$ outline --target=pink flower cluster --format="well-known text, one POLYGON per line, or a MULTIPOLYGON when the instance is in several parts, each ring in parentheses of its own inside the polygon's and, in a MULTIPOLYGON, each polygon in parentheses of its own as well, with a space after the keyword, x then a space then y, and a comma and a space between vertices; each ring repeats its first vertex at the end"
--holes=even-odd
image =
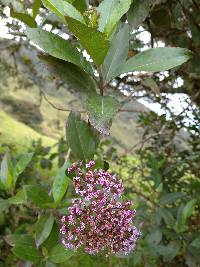
POLYGON ((73 249, 77 249, 81 246, 84 246, 87 253, 92 254, 104 251, 107 254, 113 254, 122 253, 127 254, 135 248, 136 242, 141 232, 133 225, 133 221, 136 211, 131 209, 132 201, 122 201, 122 194, 124 190, 122 181, 117 180, 117 178, 108 172, 101 169, 94 169, 95 161, 91 161, 84 166, 82 162, 75 163, 68 169, 68 173, 75 174, 73 179, 76 193, 81 197, 72 201, 72 205, 69 209, 69 215, 63 216, 61 220, 62 224, 60 230, 62 239, 62 243, 66 248, 73 249))

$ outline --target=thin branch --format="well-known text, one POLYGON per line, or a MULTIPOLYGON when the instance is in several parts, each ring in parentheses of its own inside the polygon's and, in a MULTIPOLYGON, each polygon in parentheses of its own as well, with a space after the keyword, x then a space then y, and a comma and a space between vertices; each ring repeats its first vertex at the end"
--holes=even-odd
POLYGON ((121 109, 121 108, 117 111, 120 112, 128 112, 132 113, 130 112, 137 113, 147 113, 149 112, 144 110, 133 108, 135 109, 121 109))
MULTIPOLYGON (((151 138, 161 135, 166 129, 168 125, 168 123, 171 123, 171 121, 169 121, 164 125, 163 125, 160 131, 154 134, 153 134, 146 138, 141 140, 141 141, 132 146, 130 149, 126 149, 124 153, 119 156, 124 156, 128 153, 132 152, 133 151, 138 147, 141 146, 141 149, 145 144, 145 143, 149 141, 151 138)), ((174 117, 173 118, 174 121, 179 117, 189 108, 190 104, 188 104, 187 107, 186 107, 178 114, 174 117)))
POLYGON ((104 80, 101 66, 98 70, 99 74, 99 84, 100 94, 102 97, 104 93, 104 89, 106 85, 105 83, 104 85, 104 80))
POLYGON ((131 92, 120 104, 121 107, 125 105, 133 96, 134 92, 131 92))
POLYGON ((69 148, 65 159, 65 163, 69 160, 71 152, 71 149, 69 148))
POLYGON ((153 134, 137 143, 130 148, 131 149, 126 149, 126 151, 119 156, 124 156, 129 153, 130 153, 136 149, 136 148, 140 146, 143 147, 147 141, 148 142, 152 137, 155 137, 162 134, 166 128, 168 126, 164 125, 163 125, 161 129, 158 133, 153 134))
MULTIPOLYGON (((69 112, 73 110, 71 109, 67 109, 59 107, 58 107, 53 103, 49 100, 44 91, 40 89, 40 92, 43 97, 50 106, 55 109, 61 111, 65 112, 69 112)), ((82 110, 77 111, 80 113, 86 113, 86 111, 82 110)))
POLYGON ((192 0, 193 5, 197 8, 200 13, 200 7, 196 1, 197 0, 192 0))
POLYGON ((185 7, 180 0, 178 0, 179 3, 182 9, 184 16, 185 14, 186 19, 188 19, 188 21, 193 23, 200 32, 200 26, 196 21, 192 15, 185 7))
POLYGON ((13 32, 9 31, 9 35, 10 34, 14 36, 27 37, 24 33, 18 32, 13 32))

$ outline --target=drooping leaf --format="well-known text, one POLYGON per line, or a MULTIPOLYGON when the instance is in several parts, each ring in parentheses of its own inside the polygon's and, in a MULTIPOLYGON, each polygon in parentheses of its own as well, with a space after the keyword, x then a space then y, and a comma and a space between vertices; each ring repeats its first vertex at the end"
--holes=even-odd
POLYGON ((0 167, 0 180, 1 184, 0 185, 4 190, 8 190, 12 188, 13 188, 14 183, 13 174, 13 166, 12 161, 11 161, 9 152, 6 152, 2 160, 0 167))
POLYGON ((117 73, 118 66, 126 62, 129 48, 129 29, 127 24, 123 24, 116 33, 112 39, 110 48, 106 57, 103 64, 103 74, 104 78, 107 82, 116 77, 117 73))
POLYGON ((160 198, 160 203, 161 205, 165 205, 168 204, 173 203, 177 200, 182 198, 186 195, 184 193, 180 192, 172 192, 174 193, 170 193, 166 194, 160 198))
POLYGON ((89 116, 89 120, 92 126, 101 133, 107 135, 109 134, 109 132, 112 122, 112 120, 119 108, 119 102, 114 98, 110 96, 91 95, 93 96, 88 97, 86 104, 86 108, 89 116))
POLYGON ((96 65, 98 66, 102 64, 107 53, 110 45, 109 40, 107 40, 104 34, 98 31, 94 28, 84 25, 78 21, 73 19, 69 17, 65 17, 68 24, 69 29, 79 40, 81 44, 86 50, 90 55, 96 65))
POLYGON ((103 0, 97 9, 100 14, 99 23, 99 31, 103 32, 108 36, 110 36, 112 33, 116 25, 124 14, 128 11, 132 2, 132 0, 103 0))
POLYGON ((71 148, 74 155, 77 159, 92 159, 96 150, 97 143, 97 139, 91 129, 85 121, 81 119, 80 114, 78 114, 71 112, 68 118, 67 127, 67 132, 66 130, 67 136, 67 140, 70 148, 71 148))
POLYGON ((175 67, 180 65, 190 59, 191 53, 189 50, 182 48, 163 47, 165 48, 153 48, 142 52, 131 58, 118 69, 118 75, 124 73, 126 73, 134 71, 144 71, 155 72, 168 70, 175 67))
POLYGON ((32 29, 30 28, 26 30, 27 37, 41 48, 47 53, 54 57, 61 59, 65 61, 70 62, 80 67, 81 67, 87 72, 91 73, 91 67, 90 63, 86 61, 86 60, 80 52, 68 41, 50 32, 48 32, 40 28, 32 29))
POLYGON ((15 235, 10 238, 12 238, 14 242, 14 246, 13 253, 18 257, 22 259, 27 261, 36 262, 38 261, 40 257, 39 252, 36 247, 34 243, 34 239, 31 236, 27 235, 15 235))
POLYGON ((12 17, 19 20, 24 23, 28 26, 32 28, 36 28, 37 26, 37 24, 34 18, 33 17, 26 13, 15 12, 12 6, 10 8, 10 13, 12 17))
POLYGON ((8 202, 11 204, 19 205, 20 204, 24 204, 26 201, 26 195, 24 190, 19 190, 21 191, 18 191, 16 195, 8 199, 8 202))
POLYGON ((50 71, 57 77, 59 78, 74 90, 80 93, 88 94, 97 92, 96 91, 96 86, 95 82, 91 76, 87 74, 87 73, 77 66, 73 64, 50 56, 44 55, 40 55, 39 58, 46 62, 50 71))
POLYGON ((33 18, 35 19, 40 9, 42 3, 41 0, 35 0, 33 4, 32 9, 33 18))
POLYGON ((75 254, 74 253, 72 250, 66 250, 63 245, 57 244, 59 245, 57 245, 50 251, 49 256, 49 260, 53 262, 54 263, 61 263, 66 261, 75 254))
POLYGON ((18 176, 22 173, 30 162, 33 156, 33 153, 27 153, 22 155, 21 155, 17 163, 14 168, 14 184, 16 184, 18 176))
POLYGON ((53 197, 55 202, 59 202, 63 197, 66 192, 68 186, 69 180, 65 173, 67 168, 68 168, 69 163, 65 163, 59 170, 55 178, 54 179, 52 190, 53 197))
POLYGON ((38 247, 47 239, 51 232, 54 222, 54 218, 52 214, 48 214, 44 215, 41 215, 36 224, 36 237, 35 235, 36 246, 38 247))
POLYGON ((137 28, 141 25, 144 20, 148 15, 149 14, 152 1, 153 0, 134 0, 127 14, 128 22, 132 30, 137 28))
POLYGON ((41 186, 28 185, 23 187, 26 193, 27 199, 29 201, 33 203, 39 207, 45 208, 51 206, 52 202, 53 202, 52 198, 50 198, 48 194, 41 186))
POLYGON ((42 0, 43 3, 45 7, 57 15, 57 16, 61 18, 64 23, 65 21, 65 16, 67 16, 79 21, 84 24, 85 24, 85 22, 83 17, 81 14, 73 5, 66 1, 62 0, 42 0))

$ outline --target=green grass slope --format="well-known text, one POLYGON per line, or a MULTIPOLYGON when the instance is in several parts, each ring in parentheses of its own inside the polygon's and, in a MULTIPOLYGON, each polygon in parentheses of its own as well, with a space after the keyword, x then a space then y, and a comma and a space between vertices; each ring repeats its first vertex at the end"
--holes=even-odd
POLYGON ((14 146, 21 148, 19 149, 25 148, 25 149, 30 146, 33 140, 37 140, 41 138, 44 145, 47 146, 51 146, 55 144, 56 140, 54 139, 40 134, 28 126, 14 119, 9 115, 2 111, 0 111, 0 144, 8 144, 16 145, 14 146))

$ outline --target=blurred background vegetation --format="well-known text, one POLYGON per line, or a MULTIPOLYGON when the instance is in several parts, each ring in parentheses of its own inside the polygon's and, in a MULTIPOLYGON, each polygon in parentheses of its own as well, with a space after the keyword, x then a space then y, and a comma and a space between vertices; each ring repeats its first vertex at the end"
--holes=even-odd
MULTIPOLYGON (((142 233, 136 251, 125 257, 113 257, 110 262, 102 255, 90 256, 80 252, 76 254, 65 254, 59 244, 59 215, 66 213, 66 206, 73 194, 71 181, 66 186, 69 193, 55 206, 48 194, 56 177, 65 160, 68 150, 65 134, 65 126, 68 113, 65 109, 81 108, 80 96, 75 88, 80 85, 71 78, 55 74, 43 64, 37 56, 39 52, 23 35, 24 24, 10 17, 9 7, 20 13, 32 12, 33 4, 40 1, 18 1, 0 0, 0 53, 0 159, 3 165, 6 161, 10 167, 10 175, 15 175, 16 183, 12 190, 3 190, 0 183, 0 267, 57 266, 118 266, 151 267, 200 267, 200 122, 200 2, 196 0, 167 0, 145 1, 135 0, 130 10, 123 19, 128 20, 131 27, 130 56, 150 47, 175 46, 189 48, 194 54, 193 58, 187 63, 172 70, 158 73, 135 73, 121 76, 110 82, 108 92, 124 102, 124 112, 120 112, 113 121, 111 136, 102 139, 96 157, 103 160, 97 164, 109 163, 110 169, 124 180, 127 196, 134 201, 137 211, 137 224, 142 224, 142 233), (42 236, 43 243, 37 247, 34 243, 42 236), (46 219, 50 214, 54 217, 51 222, 46 219), (49 233, 44 231, 50 227, 49 233)), ((56 33, 63 32, 69 35, 70 42, 75 42, 74 37, 63 27, 58 18, 51 14, 41 5, 36 19, 47 29, 56 33)), ((97 6, 99 1, 90 1, 91 6, 97 6)))

